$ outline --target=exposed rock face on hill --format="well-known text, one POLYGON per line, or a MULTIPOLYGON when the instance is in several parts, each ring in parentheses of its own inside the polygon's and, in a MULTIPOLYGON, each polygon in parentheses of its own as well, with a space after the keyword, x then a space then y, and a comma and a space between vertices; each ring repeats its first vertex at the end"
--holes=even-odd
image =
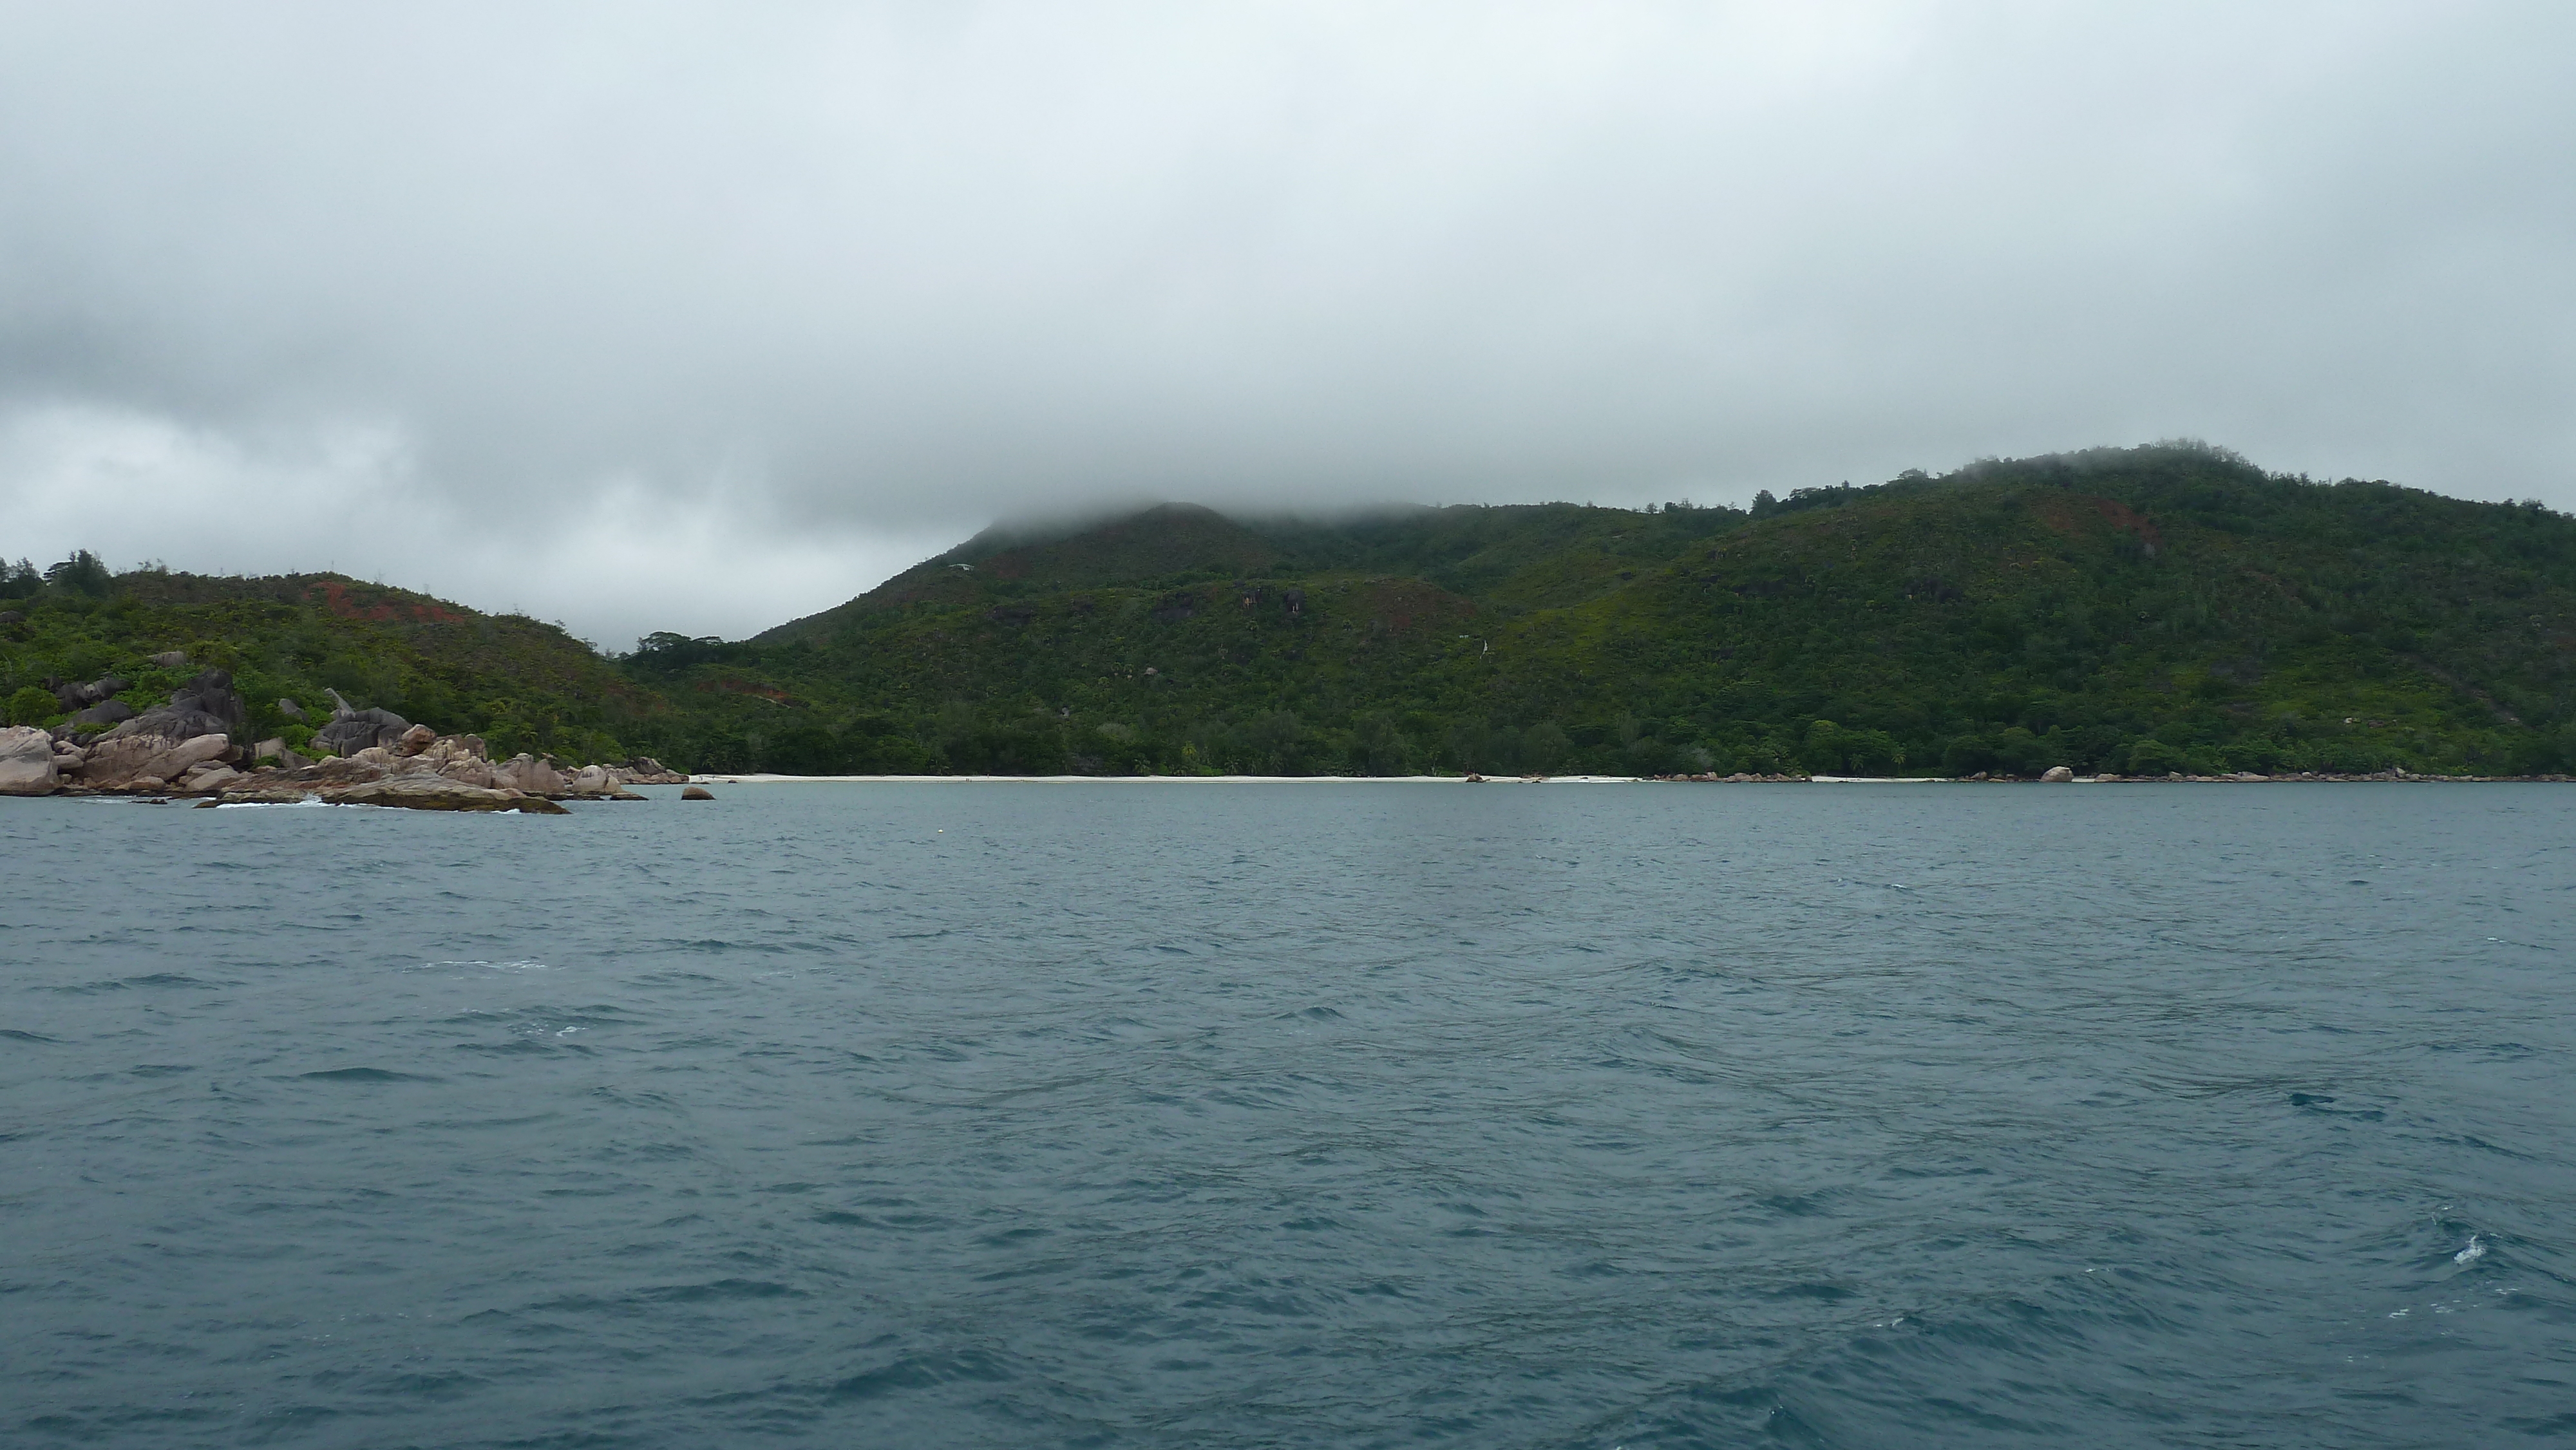
MULTIPOLYGON (((168 704, 135 714, 121 706, 120 722, 100 737, 105 740, 144 737, 186 740, 205 735, 227 735, 248 717, 243 699, 233 687, 230 671, 210 667, 176 690, 168 704)), ((110 718, 91 712, 93 718, 110 718)))
POLYGON ((120 677, 109 675, 85 684, 50 679, 47 683, 64 710, 75 711, 98 703, 131 686, 130 682, 120 677))

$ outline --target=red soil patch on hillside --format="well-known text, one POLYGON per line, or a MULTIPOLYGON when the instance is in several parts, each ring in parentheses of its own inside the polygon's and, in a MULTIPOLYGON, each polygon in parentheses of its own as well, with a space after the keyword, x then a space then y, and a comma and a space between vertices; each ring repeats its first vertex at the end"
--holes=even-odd
POLYGON ((379 621, 391 621, 407 618, 419 622, 442 623, 463 623, 469 621, 470 615, 446 608, 436 602, 378 595, 371 599, 357 596, 344 580, 324 580, 309 586, 306 597, 320 596, 319 601, 329 612, 338 617, 379 621))

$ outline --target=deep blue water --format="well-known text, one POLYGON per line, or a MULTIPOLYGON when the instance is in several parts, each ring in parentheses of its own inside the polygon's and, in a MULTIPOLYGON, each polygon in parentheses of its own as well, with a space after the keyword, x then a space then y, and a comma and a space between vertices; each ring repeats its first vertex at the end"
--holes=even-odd
POLYGON ((2576 787, 1784 787, 1099 784, 727 787, 716 803, 579 806, 571 819, 0 800, 0 1442, 12 1446, 2420 1446, 2576 1442, 2576 787))

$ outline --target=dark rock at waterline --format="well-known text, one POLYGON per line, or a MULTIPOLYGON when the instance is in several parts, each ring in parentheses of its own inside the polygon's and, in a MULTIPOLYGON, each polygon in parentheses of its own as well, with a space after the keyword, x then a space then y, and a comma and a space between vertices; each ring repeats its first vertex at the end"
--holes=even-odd
POLYGON ((712 793, 702 787, 691 785, 683 790, 680 797, 683 800, 711 800, 715 799, 712 793))
POLYGON ((322 799, 337 803, 467 812, 515 811, 533 814, 568 814, 566 808, 549 800, 512 791, 479 787, 433 775, 408 775, 343 786, 325 786, 316 792, 322 799))

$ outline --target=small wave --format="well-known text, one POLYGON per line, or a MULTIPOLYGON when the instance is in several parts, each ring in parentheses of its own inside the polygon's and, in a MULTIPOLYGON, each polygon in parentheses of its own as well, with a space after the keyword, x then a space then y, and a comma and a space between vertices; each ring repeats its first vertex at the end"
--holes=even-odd
POLYGON ((2453 1255, 2453 1262, 2459 1264, 2468 1264, 2484 1256, 2489 1251, 2478 1235, 2473 1234, 2463 1248, 2453 1255))
POLYGON ((362 809, 354 804, 327 801, 317 798, 308 797, 302 800, 291 802, 246 801, 242 802, 220 802, 213 807, 219 810, 324 808, 362 809))
POLYGON ((547 964, 530 958, 500 961, 472 960, 444 960, 423 963, 417 970, 470 969, 516 972, 540 971, 549 969, 547 964))

